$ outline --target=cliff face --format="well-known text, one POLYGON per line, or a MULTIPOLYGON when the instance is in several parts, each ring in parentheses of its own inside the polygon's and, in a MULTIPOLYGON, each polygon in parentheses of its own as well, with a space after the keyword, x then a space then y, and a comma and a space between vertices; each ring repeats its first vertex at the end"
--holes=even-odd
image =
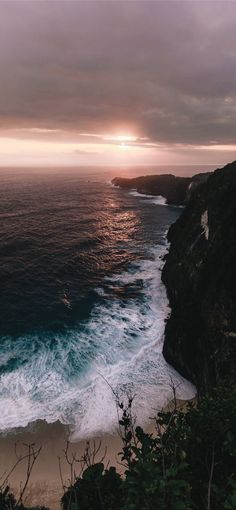
POLYGON ((197 187, 192 194, 187 206, 175 224, 171 226, 167 237, 171 244, 162 275, 163 282, 165 283, 172 311, 166 325, 164 349, 163 353, 167 361, 186 377, 195 383, 200 391, 204 392, 214 384, 227 380, 227 376, 232 377, 236 364, 236 161, 221 169, 215 171, 206 182, 197 187))
POLYGON ((130 189, 134 189, 140 193, 156 195, 161 195, 166 199, 168 204, 177 205, 182 205, 186 203, 191 195, 193 190, 202 182, 203 182, 209 177, 210 173, 201 173, 203 174, 198 174, 190 178, 178 177, 170 174, 164 175, 152 175, 139 177, 130 179, 117 177, 112 180, 113 184, 122 188, 130 189))

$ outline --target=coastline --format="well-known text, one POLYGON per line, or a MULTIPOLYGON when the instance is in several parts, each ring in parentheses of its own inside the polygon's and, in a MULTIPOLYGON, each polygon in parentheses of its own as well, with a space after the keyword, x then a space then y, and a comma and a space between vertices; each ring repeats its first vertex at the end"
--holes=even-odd
MULTIPOLYGON (((0 449, 1 453, 0 462, 0 477, 6 469, 8 473, 16 461, 15 450, 16 442, 20 451, 24 452, 25 445, 34 444, 36 448, 42 447, 42 450, 33 469, 24 499, 24 503, 28 506, 33 506, 38 505, 47 507, 51 510, 61 510, 60 501, 63 494, 63 490, 60 475, 58 456, 61 460, 61 465, 64 482, 67 486, 70 479, 70 467, 66 461, 64 453, 70 434, 69 426, 61 424, 60 422, 48 423, 43 420, 37 420, 25 427, 13 429, 8 432, 4 432, 0 433, 0 449)), ((88 441, 95 442, 97 447, 101 441, 101 447, 94 462, 100 462, 105 452, 105 458, 102 460, 106 468, 107 465, 116 467, 117 471, 122 473, 124 469, 121 464, 118 454, 122 449, 122 442, 118 434, 104 434, 103 436, 93 437, 69 443, 69 454, 74 453, 80 457, 82 456, 86 448, 88 441)), ((25 480, 24 475, 26 471, 27 459, 14 469, 9 479, 9 484, 12 490, 17 496, 20 487, 25 480)), ((149 199, 157 201, 158 205, 166 206, 165 198, 161 196, 147 195, 149 199)), ((155 432, 154 420, 150 418, 150 421, 144 429, 147 432, 151 433, 155 432)), ((183 408, 189 400, 178 400, 178 408, 183 408)), ((163 409, 168 411, 173 406, 170 401, 163 409)), ((146 198, 144 194, 136 191, 137 196, 146 198)))
MULTIPOLYGON (((122 442, 118 432, 118 424, 117 427, 117 434, 105 434, 101 436, 94 436, 79 440, 70 441, 71 431, 68 425, 64 425, 60 422, 48 423, 44 420, 35 420, 25 427, 21 427, 9 430, 8 432, 0 432, 0 478, 4 471, 9 472, 16 461, 15 446, 17 443, 17 451, 24 454, 26 450, 26 445, 34 444, 36 449, 42 447, 39 457, 34 465, 23 501, 28 506, 43 506, 47 507, 51 510, 61 510, 60 501, 63 494, 63 489, 60 475, 59 462, 58 457, 60 457, 61 467, 64 484, 69 486, 70 474, 70 467, 65 458, 65 449, 69 441, 69 447, 68 451, 69 455, 74 454, 80 458, 85 451, 88 442, 95 443, 97 448, 101 441, 101 446, 97 455, 95 458, 95 462, 103 461, 105 467, 114 466, 120 474, 124 472, 124 468, 121 464, 119 453, 122 449, 122 442)), ((27 458, 18 465, 9 478, 9 485, 14 494, 18 496, 20 487, 24 483, 27 464, 27 458)), ((144 428, 145 432, 151 433, 155 433, 155 427, 153 418, 150 418, 148 423, 144 428)), ((184 408, 191 399, 187 400, 177 399, 178 408, 184 408)), ((149 196, 149 198, 158 200, 158 205, 167 205, 162 197, 149 196)), ((173 401, 171 401, 158 410, 171 410, 173 407, 173 401)), ((141 197, 146 195, 136 192, 141 197)), ((77 473, 81 472, 78 466, 77 473)), ((160 263, 158 257, 158 269, 160 263)))
MULTIPOLYGON (((63 494, 62 485, 60 477, 58 456, 61 460, 61 465, 64 483, 67 484, 70 477, 70 468, 65 459, 63 451, 65 450, 69 436, 69 428, 59 422, 50 424, 40 420, 31 424, 25 428, 18 429, 0 434, 0 449, 1 453, 0 464, 0 476, 6 471, 10 470, 16 461, 15 446, 17 444, 17 451, 23 454, 27 451, 25 445, 34 443, 36 448, 42 447, 40 454, 33 468, 29 483, 24 500, 27 505, 43 505, 48 507, 52 510, 60 510, 60 499, 63 494)), ((101 440, 101 447, 96 459, 97 462, 106 454, 104 461, 105 466, 109 461, 109 465, 117 466, 117 470, 122 470, 119 461, 118 453, 121 449, 121 440, 118 435, 111 436, 107 436, 92 438, 72 443, 69 443, 69 454, 74 453, 79 457, 83 455, 88 441, 95 442, 97 447, 101 440)), ((26 471, 27 459, 19 464, 9 478, 9 484, 16 496, 19 492, 19 487, 25 479, 23 475, 26 471)))
MULTIPOLYGON (((25 428, 15 429, 6 433, 0 433, 0 447, 1 455, 0 470, 1 468, 0 476, 6 471, 10 470, 16 461, 15 448, 17 444, 17 450, 20 454, 25 452, 26 445, 34 443, 36 448, 42 446, 42 450, 33 468, 28 487, 25 495, 24 502, 28 505, 43 505, 48 507, 52 510, 60 510, 60 499, 63 494, 62 483, 60 477, 59 464, 58 457, 60 457, 63 480, 66 485, 70 477, 70 467, 67 463, 63 452, 66 447, 69 436, 69 427, 57 422, 50 424, 44 421, 39 420, 30 424, 25 428)), ((107 435, 69 443, 68 452, 70 456, 74 452, 78 458, 82 456, 89 440, 92 448, 94 441, 97 448, 101 442, 100 449, 95 459, 96 462, 100 462, 105 454, 103 462, 105 466, 115 466, 118 472, 125 471, 120 462, 120 458, 118 454, 122 448, 122 442, 117 431, 117 435, 107 435)), ((9 478, 9 484, 16 496, 19 492, 19 488, 24 480, 23 472, 25 474, 27 459, 18 465, 9 478)), ((155 426, 153 420, 151 420, 145 430, 150 433, 155 433, 155 426)), ((184 400, 177 400, 178 409, 184 409, 188 401, 184 400)), ((170 402, 164 410, 173 409, 173 402, 170 402)))

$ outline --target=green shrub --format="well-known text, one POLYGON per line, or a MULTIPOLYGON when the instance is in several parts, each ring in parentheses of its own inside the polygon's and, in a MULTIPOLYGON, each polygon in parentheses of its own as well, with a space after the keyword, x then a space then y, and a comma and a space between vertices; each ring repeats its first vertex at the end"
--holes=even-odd
POLYGON ((64 509, 78 510, 103 510, 104 508, 117 510, 120 508, 119 504, 120 492, 122 481, 120 476, 114 467, 110 467, 110 470, 105 470, 102 462, 88 467, 83 473, 82 477, 78 479, 74 485, 67 490, 62 499, 62 504, 64 509))
POLYGON ((236 486, 235 477, 236 455, 236 393, 233 388, 228 395, 219 390, 204 398, 195 407, 190 404, 185 412, 175 409, 171 412, 159 412, 155 422, 156 434, 146 434, 139 426, 134 430, 130 399, 126 406, 121 402, 122 416, 119 423, 124 447, 119 455, 126 468, 123 478, 112 467, 108 472, 101 463, 88 468, 73 486, 69 488, 62 499, 63 510, 197 510, 236 510, 236 486))
MULTIPOLYGON (((155 422, 155 433, 151 434, 145 433, 141 427, 134 427, 132 412, 132 398, 128 399, 127 405, 121 401, 118 406, 122 414, 119 423, 123 446, 122 450, 119 454, 124 468, 122 477, 113 466, 106 470, 102 461, 94 464, 94 452, 99 450, 87 448, 85 454, 80 461, 82 466, 80 476, 72 480, 61 501, 62 510, 236 510, 236 391, 234 387, 229 390, 218 390, 200 400, 196 406, 189 404, 185 412, 176 408, 171 411, 158 413, 155 422)), ((48 510, 42 507, 27 509, 21 504, 17 503, 8 486, 4 486, 0 491, 0 510, 48 510)))

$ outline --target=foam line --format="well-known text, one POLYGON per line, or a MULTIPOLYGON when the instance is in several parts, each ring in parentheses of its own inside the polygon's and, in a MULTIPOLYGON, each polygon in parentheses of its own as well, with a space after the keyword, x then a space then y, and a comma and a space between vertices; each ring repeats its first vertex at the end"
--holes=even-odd
POLYGON ((149 200, 149 203, 152 203, 156 205, 160 205, 164 206, 168 205, 166 199, 166 198, 161 195, 153 195, 141 193, 135 190, 133 190, 129 192, 129 194, 135 196, 135 197, 144 198, 149 200))
MULTIPOLYGON (((125 301, 115 296, 112 301, 105 299, 93 309, 90 319, 82 328, 68 331, 65 335, 59 334, 53 336, 53 350, 51 346, 52 336, 31 336, 30 342, 23 337, 15 344, 6 342, 6 350, 23 362, 16 369, 2 374, 0 382, 0 430, 7 430, 20 426, 24 426, 37 419, 45 419, 48 423, 58 420, 71 426, 71 438, 75 440, 100 434, 113 433, 117 427, 117 418, 114 397, 109 385, 121 394, 129 390, 135 394, 134 411, 140 424, 144 425, 157 408, 161 408, 171 397, 171 378, 177 386, 177 398, 192 398, 195 393, 194 387, 186 381, 165 362, 162 351, 165 320, 169 310, 165 289, 161 281, 161 268, 163 263, 160 259, 164 254, 168 246, 159 245, 153 248, 151 259, 140 261, 121 274, 105 279, 104 284, 97 292, 106 294, 107 288, 114 288, 126 285, 136 285, 138 280, 142 282, 133 298, 125 301), (25 345, 31 346, 31 352, 25 352, 25 345), (39 352, 35 350, 35 345, 40 346, 39 352)), ((4 364, 9 359, 5 355, 4 364)))

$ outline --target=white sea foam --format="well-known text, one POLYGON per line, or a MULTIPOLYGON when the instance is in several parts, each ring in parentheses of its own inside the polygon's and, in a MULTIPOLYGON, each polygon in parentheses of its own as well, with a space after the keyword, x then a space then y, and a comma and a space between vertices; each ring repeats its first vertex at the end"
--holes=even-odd
MULTIPOLYGON (((177 398, 192 398, 195 393, 195 388, 164 361, 162 351, 165 320, 169 310, 165 289, 161 281, 161 256, 165 253, 166 248, 158 245, 153 251, 151 260, 140 261, 131 270, 104 281, 104 289, 97 290, 103 295, 107 286, 134 284, 138 281, 142 281, 142 286, 139 290, 142 294, 142 299, 134 298, 124 302, 118 297, 95 307, 86 326, 80 330, 71 330, 65 335, 58 334, 54 339, 54 347, 50 349, 51 338, 32 337, 32 352, 27 354, 28 361, 10 373, 2 374, 0 382, 1 407, 0 420, 0 429, 4 430, 19 426, 24 426, 37 419, 44 419, 48 422, 60 421, 71 426, 71 439, 75 440, 100 434, 113 433, 117 427, 117 418, 114 397, 111 387, 121 395, 128 390, 135 394, 134 407, 138 422, 142 425, 172 397, 171 380, 177 387, 177 398), (35 343, 40 343, 40 355, 34 352, 35 343)), ((9 345, 7 350, 17 356, 13 346, 9 345)), ((22 339, 22 350, 30 344, 22 339)))
POLYGON ((152 203, 156 205, 160 205, 164 206, 168 205, 167 202, 166 198, 161 195, 156 195, 144 194, 139 192, 135 190, 128 192, 132 195, 140 198, 144 198, 149 200, 149 203, 152 203))
POLYGON ((186 206, 182 205, 167 204, 167 199, 161 195, 155 195, 145 194, 138 192, 135 190, 131 190, 129 193, 129 194, 139 198, 149 199, 148 202, 157 205, 167 206, 171 207, 183 209, 186 206))

